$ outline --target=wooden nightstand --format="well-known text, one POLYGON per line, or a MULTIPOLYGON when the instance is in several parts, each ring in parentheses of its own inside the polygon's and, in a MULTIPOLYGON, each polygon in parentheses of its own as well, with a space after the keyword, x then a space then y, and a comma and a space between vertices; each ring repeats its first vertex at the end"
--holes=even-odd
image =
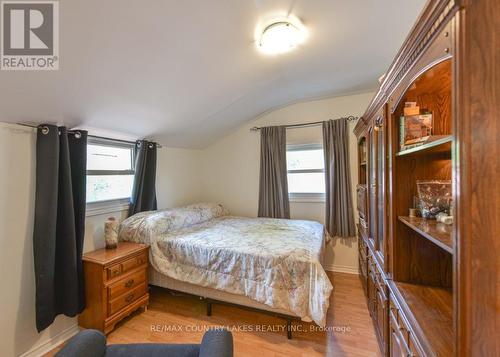
POLYGON ((116 249, 102 249, 84 254, 83 260, 85 283, 86 308, 79 316, 79 326, 86 328, 92 328, 107 333, 113 330, 115 324, 135 310, 141 307, 146 308, 149 301, 147 272, 148 264, 148 253, 149 247, 143 244, 121 242, 116 249))

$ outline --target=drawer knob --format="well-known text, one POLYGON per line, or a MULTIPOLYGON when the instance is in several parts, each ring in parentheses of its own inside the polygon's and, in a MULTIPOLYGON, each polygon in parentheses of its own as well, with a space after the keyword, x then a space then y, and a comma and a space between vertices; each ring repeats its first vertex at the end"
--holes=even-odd
POLYGON ((126 302, 129 303, 133 300, 134 296, 133 292, 132 294, 129 294, 125 299, 126 302))
POLYGON ((130 287, 134 284, 134 279, 130 279, 125 283, 125 287, 129 288, 130 287))

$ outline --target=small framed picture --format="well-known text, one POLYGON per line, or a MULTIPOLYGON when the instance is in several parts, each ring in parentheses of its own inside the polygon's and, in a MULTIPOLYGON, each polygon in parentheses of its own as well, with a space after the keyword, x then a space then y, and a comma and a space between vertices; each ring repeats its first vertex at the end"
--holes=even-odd
POLYGON ((432 134, 432 114, 423 114, 419 115, 405 116, 404 119, 404 140, 403 145, 405 146, 412 145, 425 142, 432 134))

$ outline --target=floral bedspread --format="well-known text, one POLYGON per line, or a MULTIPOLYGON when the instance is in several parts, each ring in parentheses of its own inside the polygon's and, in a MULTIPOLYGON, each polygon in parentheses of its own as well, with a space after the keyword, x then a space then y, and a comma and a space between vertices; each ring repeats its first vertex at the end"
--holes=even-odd
POLYGON ((195 208, 193 215, 198 217, 190 220, 183 218, 170 219, 178 214, 157 212, 141 213, 131 217, 123 223, 120 232, 120 239, 148 243, 151 247, 151 263, 156 270, 174 279, 235 294, 240 294, 271 307, 290 311, 307 321, 314 320, 319 326, 324 326, 331 292, 333 288, 321 264, 323 257, 325 242, 324 228, 320 223, 309 221, 260 218, 249 218, 228 216, 225 210, 200 216, 199 209, 195 208))

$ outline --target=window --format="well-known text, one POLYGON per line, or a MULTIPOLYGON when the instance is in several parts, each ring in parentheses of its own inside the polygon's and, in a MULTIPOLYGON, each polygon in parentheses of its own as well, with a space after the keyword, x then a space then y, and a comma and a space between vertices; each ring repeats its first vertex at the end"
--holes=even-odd
POLYGON ((117 201, 122 200, 127 202, 131 195, 134 177, 134 145, 111 140, 99 139, 89 139, 87 147, 87 185, 86 189, 87 203, 96 203, 106 201, 117 201))
POLYGON ((288 186, 289 196, 292 201, 314 201, 321 202, 325 200, 324 155, 322 145, 318 144, 312 144, 310 145, 294 145, 287 146, 287 158, 288 186))

